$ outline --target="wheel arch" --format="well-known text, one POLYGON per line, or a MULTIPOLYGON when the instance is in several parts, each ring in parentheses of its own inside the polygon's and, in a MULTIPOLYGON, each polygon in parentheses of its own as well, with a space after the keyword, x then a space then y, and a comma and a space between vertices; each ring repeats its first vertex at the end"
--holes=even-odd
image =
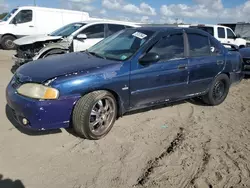
POLYGON ((123 103, 122 97, 115 91, 111 89, 105 88, 100 88, 96 89, 90 90, 81 94, 81 96, 83 96, 89 93, 96 91, 107 91, 111 93, 114 97, 116 100, 117 108, 118 112, 117 114, 117 118, 122 117, 125 112, 125 109, 123 103))
POLYGON ((57 53, 62 52, 66 53, 66 50, 62 48, 50 48, 52 49, 48 49, 42 53, 41 54, 39 57, 40 58, 42 58, 47 54, 52 51, 57 51, 59 52, 57 53))
POLYGON ((58 45, 54 45, 52 46, 48 46, 44 48, 40 51, 38 55, 35 56, 35 60, 42 58, 43 58, 44 55, 50 51, 55 50, 61 50, 67 52, 68 49, 63 46, 58 45))
POLYGON ((9 33, 5 33, 5 34, 1 36, 1 39, 6 36, 11 36, 17 39, 17 36, 13 34, 9 33))

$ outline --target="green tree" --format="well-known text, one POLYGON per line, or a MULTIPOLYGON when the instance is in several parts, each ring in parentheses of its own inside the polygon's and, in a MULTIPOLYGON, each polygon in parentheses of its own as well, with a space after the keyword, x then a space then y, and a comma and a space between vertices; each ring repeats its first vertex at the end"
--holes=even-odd
POLYGON ((1 13, 0 15, 0 19, 2 19, 8 14, 6 13, 1 13))

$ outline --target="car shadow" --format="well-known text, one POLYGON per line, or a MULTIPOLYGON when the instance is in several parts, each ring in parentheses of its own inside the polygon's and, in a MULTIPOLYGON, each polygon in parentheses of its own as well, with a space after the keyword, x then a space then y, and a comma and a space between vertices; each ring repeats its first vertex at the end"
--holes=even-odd
MULTIPOLYGON (((17 129, 22 133, 30 136, 39 136, 51 134, 56 134, 61 133, 63 132, 59 129, 51 130, 37 131, 28 129, 22 126, 18 123, 14 117, 14 115, 12 109, 7 105, 6 104, 5 110, 6 116, 13 126, 17 129)), ((1 185, 0 187, 1 188, 1 185)))
POLYGON ((3 175, 1 173, 0 175, 0 188, 25 188, 25 187, 21 181, 22 180, 14 180, 14 181, 10 179, 3 179, 3 175))
MULTIPOLYGON (((157 110, 165 108, 170 107, 176 106, 181 104, 190 103, 197 106, 208 106, 201 100, 203 99, 198 98, 188 99, 180 101, 168 103, 163 103, 153 106, 141 109, 131 111, 124 114, 123 116, 128 116, 136 114, 144 113, 153 110, 157 110)), ((76 137, 78 137, 80 138, 74 130, 71 123, 70 127, 65 129, 68 133, 76 137)), ((71 120, 70 122, 72 122, 71 120)))
POLYGON ((250 79, 250 75, 246 75, 245 74, 244 79, 250 79))

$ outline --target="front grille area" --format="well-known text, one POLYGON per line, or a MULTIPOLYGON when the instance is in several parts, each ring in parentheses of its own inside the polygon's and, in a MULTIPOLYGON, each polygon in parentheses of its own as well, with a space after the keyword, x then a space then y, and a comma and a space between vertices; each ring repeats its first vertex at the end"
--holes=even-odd
POLYGON ((246 64, 250 65, 250 58, 244 58, 243 60, 245 64, 246 64))

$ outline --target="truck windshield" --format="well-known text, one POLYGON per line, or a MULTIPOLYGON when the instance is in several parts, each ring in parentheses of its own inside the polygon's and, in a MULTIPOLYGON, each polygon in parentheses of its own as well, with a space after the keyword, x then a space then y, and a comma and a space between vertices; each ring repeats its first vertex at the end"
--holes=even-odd
POLYGON ((9 19, 18 9, 14 9, 6 15, 2 20, 3 21, 8 21, 9 19))
POLYGON ((91 54, 101 58, 114 60, 118 61, 122 61, 126 60, 136 53, 139 48, 147 41, 149 40, 154 33, 154 31, 144 30, 130 29, 126 29, 108 37, 90 48, 87 52, 91 54))
POLYGON ((69 36, 76 31, 85 25, 87 24, 83 23, 72 23, 70 24, 69 24, 51 33, 50 36, 58 36, 67 37, 69 36))

